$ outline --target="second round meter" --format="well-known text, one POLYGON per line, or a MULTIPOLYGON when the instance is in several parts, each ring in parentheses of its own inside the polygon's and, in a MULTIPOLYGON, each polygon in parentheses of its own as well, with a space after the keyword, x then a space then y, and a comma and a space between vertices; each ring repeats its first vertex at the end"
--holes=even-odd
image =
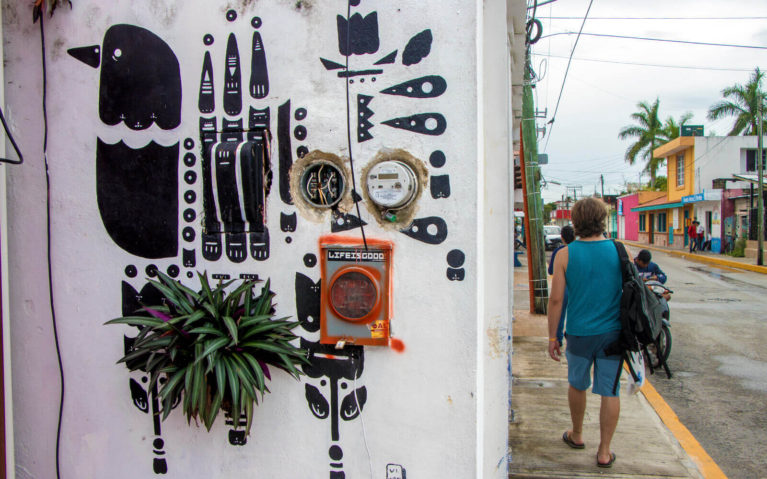
POLYGON ((389 209, 402 208, 412 201, 417 191, 417 179, 413 170, 405 163, 395 160, 379 162, 369 170, 367 178, 367 186, 368 194, 372 202, 381 207, 389 209))

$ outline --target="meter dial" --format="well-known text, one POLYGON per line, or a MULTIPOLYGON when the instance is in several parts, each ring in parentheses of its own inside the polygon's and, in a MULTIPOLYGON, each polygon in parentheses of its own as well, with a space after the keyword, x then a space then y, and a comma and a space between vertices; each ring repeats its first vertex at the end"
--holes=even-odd
POLYGON ((330 304, 334 311, 342 318, 349 321, 358 321, 363 320, 376 310, 380 300, 378 287, 375 280, 368 271, 362 268, 351 267, 341 270, 331 282, 330 289, 330 304))
POLYGON ((391 160, 378 163, 369 170, 367 176, 367 190, 370 200, 380 207, 388 209, 397 209, 407 206, 414 198, 417 191, 417 179, 413 169, 403 162, 391 160))

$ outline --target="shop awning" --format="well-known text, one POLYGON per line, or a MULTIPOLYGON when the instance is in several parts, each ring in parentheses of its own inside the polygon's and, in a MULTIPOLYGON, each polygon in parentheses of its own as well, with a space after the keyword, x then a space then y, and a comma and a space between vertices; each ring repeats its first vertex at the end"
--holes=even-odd
POLYGON ((668 203, 658 204, 640 207, 631 208, 631 211, 635 212, 639 212, 657 210, 667 209, 681 207, 685 204, 681 202, 675 202, 673 203, 668 203))
MULTIPOLYGON (((743 181, 748 182, 756 186, 758 183, 758 174, 733 174, 733 178, 739 181, 743 181)), ((767 187, 767 178, 763 180, 763 189, 767 187)))

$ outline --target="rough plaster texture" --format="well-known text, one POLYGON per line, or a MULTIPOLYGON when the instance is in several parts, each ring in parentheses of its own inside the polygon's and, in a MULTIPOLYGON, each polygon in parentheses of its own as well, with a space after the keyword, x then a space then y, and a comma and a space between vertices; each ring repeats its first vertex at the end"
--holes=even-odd
MULTIPOLYGON (((509 68, 504 44, 507 39, 504 8, 454 0, 407 3, 369 0, 351 13, 377 12, 381 46, 375 55, 349 57, 349 69, 363 69, 396 48, 398 60, 373 82, 349 84, 351 94, 374 94, 373 140, 351 144, 357 176, 383 148, 400 148, 423 160, 436 150, 446 152, 447 164, 429 172, 450 175, 452 194, 445 199, 420 196, 417 217, 440 216, 448 226, 447 238, 436 246, 379 226, 362 207, 367 236, 394 241, 394 317, 390 330, 406 346, 402 354, 388 348, 365 347, 364 373, 345 388, 366 386, 367 398, 360 420, 340 421, 340 440, 331 439, 329 420, 318 420, 307 406, 304 385, 310 382, 329 396, 327 385, 304 377, 301 382, 274 373, 270 393, 259 407, 246 446, 230 446, 222 417, 209 433, 173 413, 161 426, 169 477, 324 477, 341 470, 349 477, 387 477, 389 464, 400 465, 410 477, 502 477, 506 475, 509 310, 508 211, 509 100, 509 68), (438 98, 416 99, 378 94, 388 86, 433 73, 445 77, 448 90, 438 98), (380 121, 422 112, 439 112, 447 119, 447 132, 439 137, 389 128, 380 121), (434 36, 429 55, 405 68, 400 59, 408 39, 428 28, 434 36), (448 251, 462 251, 463 282, 446 278, 448 251), (343 448, 342 468, 328 454, 333 445, 343 448), (491 27, 482 31, 483 21, 496 18, 491 27)), ((302 261, 306 254, 317 254, 317 238, 330 232, 330 223, 306 221, 294 205, 282 204, 274 183, 266 206, 272 246, 267 262, 204 261, 199 253, 202 204, 195 202, 196 219, 187 223, 181 216, 183 191, 192 188, 200 199, 202 184, 186 185, 183 175, 188 169, 179 158, 179 257, 147 260, 119 248, 106 232, 97 204, 96 139, 112 145, 120 141, 137 150, 152 141, 167 146, 191 137, 199 154, 198 95, 204 51, 212 51, 219 109, 227 35, 232 33, 238 38, 243 72, 243 106, 270 107, 275 128, 277 107, 288 100, 309 112, 302 124, 309 130, 307 141, 294 143, 348 157, 344 81, 322 67, 319 57, 340 61, 336 22, 347 10, 327 2, 218 2, 170 0, 124 4, 84 0, 46 20, 53 291, 66 386, 59 459, 63 477, 152 477, 154 435, 151 418, 134 407, 128 385, 132 374, 115 362, 122 354, 124 329, 102 323, 120 314, 122 280, 140 290, 147 266, 181 266, 181 247, 197 247, 197 267, 181 269, 181 280, 192 270, 231 274, 254 273, 271 278, 280 315, 296 316, 295 275, 300 272, 316 282, 320 272, 302 261), (124 124, 109 126, 99 120, 99 73, 65 53, 69 48, 100 44, 108 27, 117 24, 138 25, 161 37, 177 56, 183 89, 180 126, 170 129, 129 130, 124 124), (247 95, 252 17, 259 16, 271 82, 269 96, 257 102, 247 95), (279 231, 280 213, 299 213, 296 232, 279 231), (196 240, 188 243, 180 234, 186 225, 198 232, 196 240), (128 264, 137 267, 138 277, 128 278, 124 272, 128 264), (212 46, 202 44, 206 32, 216 37, 212 46), (225 18, 230 7, 239 15, 232 23, 225 18)), ((40 37, 25 7, 4 1, 5 111, 28 162, 9 173, 8 206, 16 477, 55 477, 59 382, 46 277, 45 181, 42 148, 40 37)), ((318 333, 301 332, 307 340, 317 341, 318 333)), ((343 234, 359 237, 358 229, 343 234)))

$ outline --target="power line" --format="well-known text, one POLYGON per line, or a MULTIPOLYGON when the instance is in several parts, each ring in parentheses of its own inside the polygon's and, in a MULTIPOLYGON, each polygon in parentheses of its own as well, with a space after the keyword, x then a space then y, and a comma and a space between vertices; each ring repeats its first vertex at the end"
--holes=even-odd
POLYGON ((528 6, 527 8, 528 10, 532 9, 536 9, 537 7, 556 2, 558 0, 547 0, 540 3, 535 2, 534 6, 528 6))
MULTIPOLYGON (((663 39, 647 37, 628 36, 609 34, 590 33, 579 31, 577 34, 579 39, 581 35, 586 36, 625 39, 640 40, 661 42, 709 46, 740 48, 767 50, 766 46, 745 45, 735 44, 726 44, 705 42, 701 42, 681 40, 663 39)), ((569 35, 576 34, 576 32, 558 32, 543 36, 540 38, 548 38, 560 35, 569 35)))
MULTIPOLYGON (((745 69, 725 68, 694 66, 669 65, 628 62, 613 60, 583 58, 573 57, 574 60, 583 61, 602 63, 606 63, 630 65, 664 68, 689 69, 696 70, 724 71, 745 72, 750 72, 754 70, 751 68, 745 69)), ((534 53, 534 55, 555 58, 568 58, 567 56, 559 55, 534 53)))
POLYGON ((581 26, 570 54, 570 58, 568 62, 558 98, 552 118, 548 123, 551 124, 551 128, 548 134, 546 142, 544 146, 544 151, 546 150, 554 125, 554 123, 564 88, 574 52, 580 38, 580 34, 582 31, 594 0, 590 0, 589 5, 583 19, 581 26))
MULTIPOLYGON (((760 16, 762 17, 591 17, 590 20, 728 20, 726 21, 735 20, 765 20, 767 17, 760 16)), ((573 20, 581 18, 579 17, 557 16, 550 16, 546 17, 536 17, 542 19, 573 20)))

